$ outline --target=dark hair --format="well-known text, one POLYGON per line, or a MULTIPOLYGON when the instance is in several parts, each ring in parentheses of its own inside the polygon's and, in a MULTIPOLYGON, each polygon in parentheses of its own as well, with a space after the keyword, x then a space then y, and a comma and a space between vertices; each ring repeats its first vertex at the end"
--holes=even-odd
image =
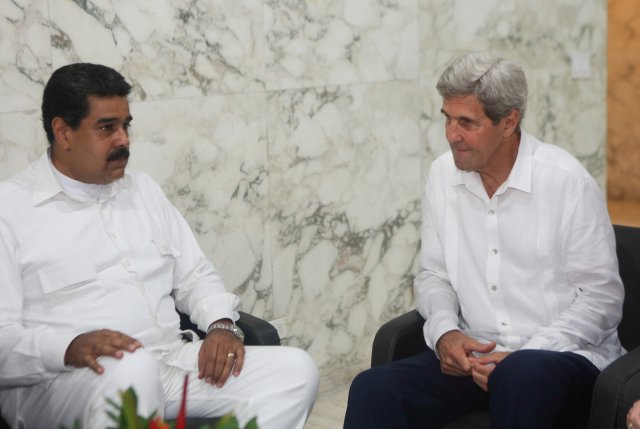
POLYGON ((101 65, 86 63, 77 63, 61 67, 54 71, 46 85, 43 93, 42 112, 43 125, 50 144, 55 140, 52 128, 52 120, 56 117, 62 118, 66 124, 75 130, 80 124, 81 120, 89 114, 88 96, 109 97, 125 97, 130 93, 131 86, 120 73, 111 68, 101 65))

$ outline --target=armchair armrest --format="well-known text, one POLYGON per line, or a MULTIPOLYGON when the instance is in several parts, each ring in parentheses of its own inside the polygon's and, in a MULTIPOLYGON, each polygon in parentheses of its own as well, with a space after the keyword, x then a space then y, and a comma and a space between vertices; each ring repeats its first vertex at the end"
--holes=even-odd
MULTIPOLYGON (((236 322, 245 335, 244 345, 280 345, 280 339, 276 328, 264 320, 244 312, 240 311, 240 319, 236 322)), ((192 323, 188 316, 184 313, 178 312, 180 316, 180 321, 181 329, 188 329, 197 333, 202 339, 206 335, 202 330, 198 329, 196 325, 192 323)))
POLYGON ((590 414, 589 429, 608 428, 626 428, 626 414, 634 401, 640 399, 640 347, 637 347, 628 353, 616 360, 603 370, 596 380, 590 414))
POLYGON ((424 320, 416 310, 413 310, 389 321, 380 327, 373 340, 371 367, 387 363, 406 357, 412 356, 425 350, 426 346, 423 335, 423 328, 424 320))
POLYGON ((281 344, 278 332, 274 326, 264 320, 247 313, 240 311, 240 319, 236 322, 245 335, 245 345, 274 345, 279 346, 281 344))

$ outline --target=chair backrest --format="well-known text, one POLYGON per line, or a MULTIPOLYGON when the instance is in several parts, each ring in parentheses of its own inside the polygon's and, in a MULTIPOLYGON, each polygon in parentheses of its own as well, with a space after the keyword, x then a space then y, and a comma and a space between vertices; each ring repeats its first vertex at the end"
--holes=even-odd
POLYGON ((640 228, 627 226, 614 225, 614 229, 616 240, 616 248, 619 265, 619 270, 625 290, 625 298, 623 308, 623 317, 618 329, 620 340, 625 349, 630 350, 640 345, 640 228))

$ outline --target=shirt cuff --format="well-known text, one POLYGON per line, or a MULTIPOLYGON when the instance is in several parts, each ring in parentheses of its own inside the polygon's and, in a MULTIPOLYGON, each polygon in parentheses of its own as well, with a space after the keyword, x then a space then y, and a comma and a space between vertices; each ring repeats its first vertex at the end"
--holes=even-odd
POLYGON ((437 354, 436 345, 441 336, 447 332, 461 329, 458 325, 458 318, 454 316, 448 316, 444 315, 437 318, 429 324, 425 324, 424 332, 427 345, 437 354))
POLYGON ((55 372, 64 372, 72 370, 74 368, 66 365, 65 366, 64 360, 66 352, 70 344, 81 332, 55 331, 48 331, 42 345, 42 360, 44 368, 48 371, 55 372))

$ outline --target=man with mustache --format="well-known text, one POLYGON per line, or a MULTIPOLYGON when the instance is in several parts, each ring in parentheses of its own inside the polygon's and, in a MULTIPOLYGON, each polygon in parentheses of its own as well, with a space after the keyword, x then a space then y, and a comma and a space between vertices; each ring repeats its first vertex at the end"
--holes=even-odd
POLYGON ((616 330, 622 314, 623 288, 619 277, 613 231, 602 194, 593 178, 573 156, 556 146, 544 143, 527 133, 520 127, 526 110, 527 84, 523 70, 510 61, 483 52, 461 55, 443 72, 436 87, 443 99, 441 111, 445 119, 445 133, 451 150, 433 162, 425 192, 422 225, 421 271, 413 283, 417 308, 425 319, 424 336, 428 350, 416 356, 371 369, 359 375, 352 383, 344 428, 440 428, 474 410, 489 409, 491 428, 583 428, 587 422, 592 391, 598 372, 623 353, 616 330))
POLYGON ((190 376, 187 404, 189 417, 218 416, 233 411, 243 423, 256 416, 261 429, 302 429, 316 397, 319 375, 315 364, 305 351, 287 347, 245 347, 237 326, 239 298, 227 292, 218 273, 203 254, 187 224, 156 183, 142 172, 126 170, 129 154, 129 129, 132 119, 127 98, 131 87, 115 69, 93 64, 74 64, 55 70, 45 88, 42 106, 43 124, 51 147, 25 170, 0 184, 0 397, 3 417, 15 428, 56 428, 80 422, 82 428, 104 428, 112 424, 107 413, 107 399, 119 402, 119 392, 133 386, 138 396, 138 411, 142 416, 157 415, 173 418, 178 414, 185 374, 190 376), (181 336, 176 308, 186 313, 207 335, 203 341, 184 342, 181 336))

